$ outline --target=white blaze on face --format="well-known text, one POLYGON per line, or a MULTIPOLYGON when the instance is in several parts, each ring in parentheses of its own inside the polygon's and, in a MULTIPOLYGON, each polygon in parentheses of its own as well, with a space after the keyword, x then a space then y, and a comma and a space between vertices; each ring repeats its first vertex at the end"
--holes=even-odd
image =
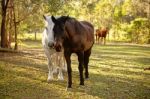
POLYGON ((54 23, 52 21, 51 16, 46 16, 45 24, 46 28, 46 34, 44 34, 48 36, 46 37, 47 39, 47 43, 53 43, 54 41, 54 36, 53 31, 54 23))
MULTIPOLYGON (((54 42, 54 34, 53 30, 54 24, 51 18, 51 16, 45 16, 45 27, 46 27, 43 33, 43 35, 42 42, 44 46, 48 47, 48 44, 53 44, 54 42)), ((60 17, 56 17, 56 19, 58 18, 60 17)))

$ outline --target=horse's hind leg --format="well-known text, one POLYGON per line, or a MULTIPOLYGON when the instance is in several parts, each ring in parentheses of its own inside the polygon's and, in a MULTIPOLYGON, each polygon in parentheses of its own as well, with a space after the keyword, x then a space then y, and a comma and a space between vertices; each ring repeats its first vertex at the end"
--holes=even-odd
POLYGON ((79 52, 77 53, 78 57, 79 65, 78 67, 80 76, 80 85, 84 85, 83 71, 84 57, 84 52, 79 52))
POLYGON ((89 58, 91 54, 91 47, 90 49, 84 52, 84 63, 85 73, 85 77, 86 79, 89 78, 89 74, 88 69, 89 58))

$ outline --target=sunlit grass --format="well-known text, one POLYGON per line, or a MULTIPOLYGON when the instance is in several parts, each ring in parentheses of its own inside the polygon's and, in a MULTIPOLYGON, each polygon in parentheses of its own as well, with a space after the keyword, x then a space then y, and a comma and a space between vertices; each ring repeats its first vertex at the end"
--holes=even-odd
POLYGON ((92 50, 92 53, 90 58, 89 67, 90 78, 87 80, 85 80, 85 86, 79 86, 79 78, 78 67, 77 63, 78 63, 76 55, 74 53, 71 58, 72 60, 73 79, 72 77, 73 83, 73 89, 66 91, 67 81, 67 75, 65 72, 65 81, 57 81, 57 76, 55 76, 55 80, 47 84, 47 73, 48 75, 47 61, 42 48, 40 39, 36 41, 32 40, 23 40, 20 52, 16 53, 4 53, 0 52, 0 99, 59 99, 147 99, 150 97, 149 92, 150 94, 150 71, 143 69, 150 66, 150 47, 139 46, 129 45, 106 45, 106 46, 95 44, 92 50))
MULTIPOLYGON (((21 35, 19 35, 18 39, 23 40, 35 40, 35 33, 24 33, 21 35)), ((36 33, 36 40, 41 40, 42 36, 42 33, 36 33)))
POLYGON ((19 43, 18 41, 19 45, 19 49, 23 49, 27 48, 28 49, 33 48, 31 49, 36 48, 41 48, 42 46, 41 41, 42 37, 42 33, 37 33, 36 36, 36 41, 35 38, 35 33, 24 33, 23 35, 19 35, 18 40, 19 38, 19 43))

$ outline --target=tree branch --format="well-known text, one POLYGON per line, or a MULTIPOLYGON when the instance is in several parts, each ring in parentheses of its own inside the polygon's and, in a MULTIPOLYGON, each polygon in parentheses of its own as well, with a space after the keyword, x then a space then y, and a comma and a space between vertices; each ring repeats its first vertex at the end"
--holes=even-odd
POLYGON ((25 15, 24 17, 17 21, 15 22, 18 24, 23 21, 28 17, 31 15, 32 15, 37 12, 37 11, 39 8, 40 7, 36 7, 35 9, 25 15))

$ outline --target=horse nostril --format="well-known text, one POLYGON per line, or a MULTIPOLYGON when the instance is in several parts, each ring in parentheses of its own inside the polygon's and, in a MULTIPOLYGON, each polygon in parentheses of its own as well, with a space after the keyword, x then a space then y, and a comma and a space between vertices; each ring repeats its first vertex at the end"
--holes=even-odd
POLYGON ((56 51, 59 52, 61 51, 61 46, 59 45, 57 46, 56 47, 56 51))
POLYGON ((48 43, 48 45, 51 49, 54 45, 54 43, 48 43))

